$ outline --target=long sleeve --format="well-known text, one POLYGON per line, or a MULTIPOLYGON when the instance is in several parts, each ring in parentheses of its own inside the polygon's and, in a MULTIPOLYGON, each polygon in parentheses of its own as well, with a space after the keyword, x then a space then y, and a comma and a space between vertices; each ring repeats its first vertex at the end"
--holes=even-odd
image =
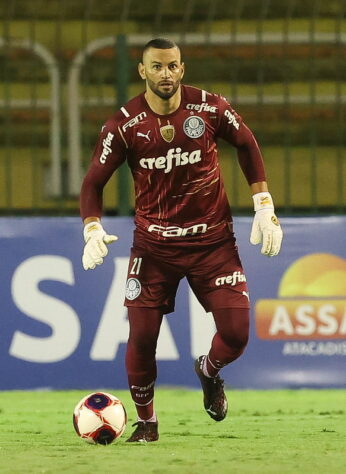
POLYGON ((101 217, 103 205, 103 189, 106 184, 114 172, 126 159, 126 149, 117 129, 115 119, 111 118, 103 126, 94 150, 89 168, 82 184, 80 196, 80 213, 83 220, 87 217, 91 216, 96 217, 101 217))
POLYGON ((266 180, 265 170, 262 155, 257 142, 252 132, 243 121, 241 116, 236 113, 225 99, 220 97, 219 104, 219 120, 217 132, 217 136, 223 138, 237 149, 239 163, 244 174, 249 184, 266 180))

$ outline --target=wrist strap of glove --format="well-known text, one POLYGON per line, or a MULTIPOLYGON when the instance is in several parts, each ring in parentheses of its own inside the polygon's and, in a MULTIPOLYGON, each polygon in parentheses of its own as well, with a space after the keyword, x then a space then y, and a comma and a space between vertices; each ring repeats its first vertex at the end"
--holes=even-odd
POLYGON ((257 193, 252 196, 254 203, 254 211, 256 212, 264 209, 269 210, 274 210, 274 206, 272 198, 270 193, 268 192, 259 192, 261 193, 257 193))
POLYGON ((85 242, 89 242, 88 241, 91 237, 91 233, 94 231, 102 231, 103 229, 102 225, 98 222, 96 221, 92 221, 85 225, 83 233, 84 239, 85 242))

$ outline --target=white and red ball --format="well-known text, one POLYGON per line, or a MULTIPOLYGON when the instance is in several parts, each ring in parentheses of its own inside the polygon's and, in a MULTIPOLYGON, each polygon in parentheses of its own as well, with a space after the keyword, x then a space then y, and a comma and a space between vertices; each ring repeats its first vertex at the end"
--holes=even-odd
POLYGON ((113 395, 105 392, 95 392, 86 396, 78 402, 74 410, 73 417, 73 424, 77 434, 83 439, 89 443, 94 444, 101 444, 106 445, 111 443, 120 437, 123 433, 126 427, 127 420, 127 416, 125 408, 120 400, 113 395))

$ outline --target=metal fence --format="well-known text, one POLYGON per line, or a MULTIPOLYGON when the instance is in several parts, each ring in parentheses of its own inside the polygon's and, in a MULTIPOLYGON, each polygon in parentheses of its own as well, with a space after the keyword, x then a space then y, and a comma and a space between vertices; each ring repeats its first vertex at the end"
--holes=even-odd
MULTIPOLYGON (((140 2, 128 0, 99 3, 93 0, 12 0, 0 5, 0 115, 2 123, 0 134, 0 214, 78 214, 78 193, 100 126, 113 111, 144 88, 135 71, 143 43, 155 36, 167 36, 180 43, 187 69, 185 82, 225 95, 255 133, 264 155, 271 190, 282 213, 344 213, 346 205, 345 111, 346 107, 346 49, 345 0, 318 1, 276 0, 167 0, 140 2)), ((220 157, 227 191, 235 213, 250 211, 249 191, 238 166, 234 150, 220 142, 220 157)), ((132 186, 127 166, 123 165, 106 187, 104 201, 107 214, 131 214, 133 205, 132 186)))

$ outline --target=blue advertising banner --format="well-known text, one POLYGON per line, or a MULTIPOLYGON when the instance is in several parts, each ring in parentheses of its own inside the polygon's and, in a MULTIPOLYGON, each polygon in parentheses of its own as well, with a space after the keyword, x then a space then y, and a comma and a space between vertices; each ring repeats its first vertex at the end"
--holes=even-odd
MULTIPOLYGON (((129 251, 132 239, 133 223, 131 218, 104 218, 103 223, 108 232, 117 234, 120 240, 112 245, 103 265, 91 271, 84 271, 80 262, 83 245, 81 221, 77 218, 1 218, 0 222, 1 300, 0 337, 0 389, 127 388, 124 360, 128 330, 127 313, 123 303, 129 251)), ((251 335, 247 349, 242 357, 224 369, 222 374, 227 385, 238 388, 346 387, 346 242, 346 217, 327 217, 291 218, 281 219, 285 235, 282 250, 279 256, 272 258, 263 257, 258 246, 254 247, 249 242, 252 218, 235 218, 235 232, 250 291, 251 308, 251 335)), ((158 384, 192 387, 200 387, 192 367, 194 359, 207 351, 215 329, 211 314, 206 314, 183 279, 177 295, 175 312, 165 317, 160 336, 157 354, 159 374, 158 384)))

